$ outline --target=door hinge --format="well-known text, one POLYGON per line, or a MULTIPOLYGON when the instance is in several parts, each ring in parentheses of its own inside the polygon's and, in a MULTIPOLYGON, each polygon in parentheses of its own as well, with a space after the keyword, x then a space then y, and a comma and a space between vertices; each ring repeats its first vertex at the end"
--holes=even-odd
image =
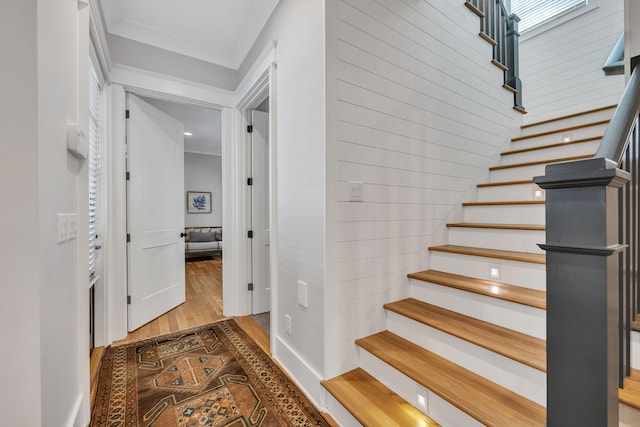
POLYGON ((249 283, 248 285, 248 289, 249 291, 253 291, 254 289, 254 285, 253 283, 249 283))
POLYGON ((129 294, 127 297, 127 304, 131 304, 131 297, 129 294))
POLYGON ((130 118, 130 111, 127 109, 125 112, 125 118, 128 119, 130 118))
POLYGON ((247 125, 247 131, 248 133, 252 133, 253 131, 253 126, 251 125, 247 125))
POLYGON ((130 234, 128 233, 127 232, 126 239, 126 240, 128 244, 131 240, 130 234))
POLYGON ((253 184, 253 178, 247 178, 247 185, 252 186, 253 184))
POLYGON ((130 179, 130 173, 128 170, 126 173, 126 180, 129 181, 130 179))
POLYGON ((254 231, 250 230, 248 232, 248 238, 252 239, 253 237, 253 232, 254 231))

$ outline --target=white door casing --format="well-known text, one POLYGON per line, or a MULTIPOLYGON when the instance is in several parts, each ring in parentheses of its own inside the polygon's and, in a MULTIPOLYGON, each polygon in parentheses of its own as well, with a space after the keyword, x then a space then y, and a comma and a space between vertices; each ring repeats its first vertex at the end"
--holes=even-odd
POLYGON ((257 314, 270 311, 270 258, 269 205, 269 114, 255 110, 251 110, 252 131, 251 136, 251 174, 253 181, 251 188, 251 227, 253 231, 252 248, 252 275, 253 291, 252 300, 253 304, 252 313, 257 314))
POLYGON ((127 228, 130 239, 128 246, 128 294, 130 300, 128 307, 128 331, 134 330, 185 301, 184 241, 181 235, 184 231, 184 145, 183 124, 135 96, 127 93, 127 106, 130 117, 126 120, 127 136, 127 169, 131 175, 127 187, 127 228))

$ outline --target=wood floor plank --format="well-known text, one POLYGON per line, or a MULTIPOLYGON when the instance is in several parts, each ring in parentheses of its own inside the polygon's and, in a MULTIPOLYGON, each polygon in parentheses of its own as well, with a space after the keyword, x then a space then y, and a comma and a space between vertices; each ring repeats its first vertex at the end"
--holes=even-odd
POLYGON ((510 224, 488 223, 448 223, 446 226, 450 228, 468 228, 491 229, 518 230, 541 231, 545 231, 545 226, 537 224, 510 224))
POLYGON ((501 156, 505 156, 527 152, 559 147, 564 146, 600 140, 603 136, 597 136, 593 137, 573 140, 572 141, 556 143, 538 146, 521 149, 506 151, 501 153, 501 156))
POLYGON ((99 372, 102 364, 102 359, 106 349, 104 346, 93 348, 90 357, 90 408, 93 408, 94 403, 97 390, 99 372))
POLYGON ((464 206, 498 206, 521 205, 528 205, 545 204, 545 200, 519 200, 517 201, 491 201, 469 202, 465 202, 461 204, 464 206))
POLYGON ((358 368, 327 381, 322 381, 322 385, 363 425, 369 427, 435 427, 440 425, 410 404, 404 399, 378 381, 364 370, 358 368))
POLYGON ((520 185, 533 184, 533 180, 532 179, 530 180, 508 181, 499 182, 485 183, 477 184, 477 188, 494 187, 499 186, 520 185))
POLYGON ((435 270, 426 270, 424 271, 408 274, 409 278, 453 288, 494 298, 542 309, 546 309, 546 292, 538 290, 516 286, 499 282, 469 277, 435 270))
POLYGON ((575 113, 552 118, 547 120, 540 121, 524 125, 521 126, 521 129, 524 129, 536 126, 550 123, 571 118, 578 117, 584 115, 616 108, 618 104, 615 104, 606 106, 575 113))
POLYGON ((571 131, 584 128, 606 124, 610 122, 610 120, 602 120, 600 121, 592 122, 574 126, 556 129, 548 131, 533 134, 529 135, 512 138, 511 142, 515 142, 538 137, 571 131))
POLYGON ((542 264, 546 263, 545 255, 532 253, 482 248, 453 245, 443 245, 439 246, 431 246, 427 250, 462 254, 476 256, 509 260, 542 264))
POLYGON ((357 340, 356 344, 388 364, 483 424, 496 427, 506 427, 543 426, 546 421, 546 412, 545 408, 521 396, 408 341, 388 331, 385 331, 357 340))
POLYGON ((490 171, 501 170, 513 168, 524 167, 538 165, 547 164, 558 163, 577 160, 589 158, 594 156, 591 154, 587 154, 585 155, 581 155, 550 159, 540 160, 535 161, 504 165, 494 166, 489 168, 490 171))
POLYGON ((537 338, 487 322, 480 320, 411 298, 407 298, 396 302, 385 304, 384 308, 441 331, 541 371, 546 373, 546 344, 544 340, 537 338))

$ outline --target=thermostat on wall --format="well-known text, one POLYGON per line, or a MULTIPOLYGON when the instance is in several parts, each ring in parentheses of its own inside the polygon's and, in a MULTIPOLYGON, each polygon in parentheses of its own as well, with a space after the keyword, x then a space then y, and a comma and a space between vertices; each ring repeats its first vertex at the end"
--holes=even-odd
POLYGON ((67 149, 76 156, 82 158, 87 158, 88 154, 88 143, 86 135, 84 131, 80 126, 75 124, 70 124, 72 125, 67 125, 67 149))

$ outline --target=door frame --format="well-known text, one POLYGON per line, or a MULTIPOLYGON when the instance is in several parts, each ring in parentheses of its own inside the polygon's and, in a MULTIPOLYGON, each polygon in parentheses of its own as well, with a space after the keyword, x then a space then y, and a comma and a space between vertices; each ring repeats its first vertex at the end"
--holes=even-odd
POLYGON ((271 289, 272 331, 276 331, 277 309, 277 273, 276 114, 276 41, 268 45, 258 57, 234 92, 127 67, 112 66, 108 76, 111 84, 107 89, 107 119, 105 125, 107 133, 107 191, 106 198, 107 220, 104 246, 107 296, 106 327, 106 346, 127 336, 126 230, 125 131, 125 92, 174 102, 197 105, 222 111, 222 169, 224 250, 223 277, 223 311, 225 316, 238 316, 250 314, 251 295, 247 287, 247 263, 251 259, 246 227, 248 214, 246 199, 248 194, 245 143, 248 110, 258 105, 253 103, 269 96, 270 116, 270 140, 269 159, 270 169, 271 289))

